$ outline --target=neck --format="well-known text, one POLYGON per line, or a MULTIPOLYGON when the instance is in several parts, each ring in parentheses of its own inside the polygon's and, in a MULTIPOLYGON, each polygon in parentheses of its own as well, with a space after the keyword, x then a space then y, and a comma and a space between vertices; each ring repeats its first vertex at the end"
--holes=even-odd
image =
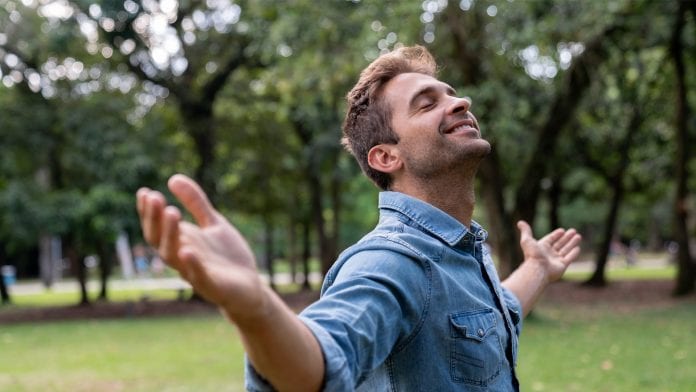
POLYGON ((442 175, 426 179, 410 178, 403 178, 393 183, 392 189, 424 201, 440 209, 456 219, 469 228, 472 217, 475 204, 474 176, 470 174, 464 174, 456 173, 459 175, 442 175))

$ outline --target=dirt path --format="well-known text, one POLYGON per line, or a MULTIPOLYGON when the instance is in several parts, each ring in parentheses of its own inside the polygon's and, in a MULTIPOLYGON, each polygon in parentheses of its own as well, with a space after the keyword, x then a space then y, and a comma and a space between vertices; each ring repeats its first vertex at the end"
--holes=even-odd
MULTIPOLYGON (((205 302, 192 300, 142 300, 144 301, 112 303, 108 302, 96 302, 86 306, 65 306, 9 308, 0 308, 0 324, 9 324, 29 322, 40 322, 70 320, 124 318, 156 317, 180 315, 194 315, 217 314, 218 310, 215 306, 205 302)), ((302 292, 290 294, 283 294, 282 297, 289 306, 297 311, 303 308, 318 298, 318 292, 302 292)))
MULTIPOLYGON (((615 281, 602 288, 591 288, 583 286, 579 282, 561 281, 548 287, 541 300, 542 304, 554 306, 607 306, 618 311, 632 311, 649 308, 659 308, 690 301, 696 305, 696 295, 691 295, 684 298, 674 298, 671 294, 674 283, 670 280, 615 281)), ((213 306, 204 302, 185 300, 187 301, 148 301, 113 303, 95 303, 88 306, 34 307, 0 309, 0 324, 65 320, 97 319, 170 316, 177 315, 215 314, 218 310, 213 306)), ((294 310, 299 311, 319 297, 317 291, 281 295, 294 310)))
POLYGON ((589 306, 609 306, 618 310, 629 311, 650 308, 657 308, 674 305, 684 302, 692 302, 696 305, 696 295, 692 294, 686 297, 676 298, 671 295, 675 285, 673 280, 633 280, 629 281, 614 281, 604 287, 591 287, 583 286, 580 282, 570 281, 560 281, 549 286, 543 295, 541 300, 543 304, 558 305, 589 306))

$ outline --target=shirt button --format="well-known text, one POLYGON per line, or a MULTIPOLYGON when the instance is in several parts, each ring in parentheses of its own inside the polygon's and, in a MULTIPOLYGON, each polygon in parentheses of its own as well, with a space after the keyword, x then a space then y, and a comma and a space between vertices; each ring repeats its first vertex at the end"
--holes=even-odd
POLYGON ((479 337, 483 337, 485 333, 484 333, 483 329, 479 328, 477 332, 477 333, 479 337))

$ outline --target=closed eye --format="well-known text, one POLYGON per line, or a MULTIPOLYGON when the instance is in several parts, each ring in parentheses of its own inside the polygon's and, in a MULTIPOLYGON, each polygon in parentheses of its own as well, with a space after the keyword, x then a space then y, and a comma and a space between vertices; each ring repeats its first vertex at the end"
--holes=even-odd
POLYGON ((420 101, 418 107, 419 110, 426 110, 432 108, 437 105, 437 100, 432 97, 428 97, 424 96, 420 101))

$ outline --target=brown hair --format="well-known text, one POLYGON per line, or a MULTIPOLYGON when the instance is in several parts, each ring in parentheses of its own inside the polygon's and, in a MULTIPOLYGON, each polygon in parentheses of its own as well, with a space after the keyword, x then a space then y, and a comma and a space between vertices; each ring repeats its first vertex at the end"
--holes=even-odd
POLYGON ((347 112, 344 120, 342 144, 355 157, 364 173, 381 189, 386 190, 390 188, 392 180, 389 174, 375 170, 369 166, 367 156, 370 149, 379 144, 396 144, 399 140, 391 125, 391 109, 381 94, 384 85, 399 74, 412 72, 435 76, 437 66, 433 56, 423 46, 401 47, 379 57, 370 64, 361 72, 359 80, 353 88, 347 95, 347 112))

